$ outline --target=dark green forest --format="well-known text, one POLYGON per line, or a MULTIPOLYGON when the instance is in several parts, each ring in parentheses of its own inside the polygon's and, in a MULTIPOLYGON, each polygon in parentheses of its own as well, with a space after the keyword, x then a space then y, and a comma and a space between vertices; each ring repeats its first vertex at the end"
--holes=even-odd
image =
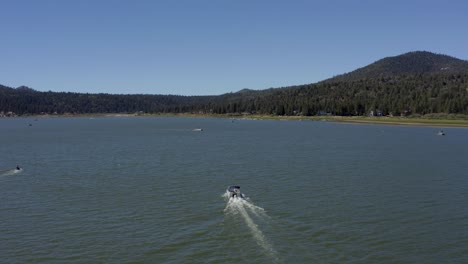
POLYGON ((417 114, 421 115, 437 113, 458 114, 468 115, 468 62, 447 56, 424 52, 413 52, 394 57, 385 58, 361 69, 317 83, 256 91, 245 89, 238 92, 214 96, 138 95, 91 94, 59 92, 40 92, 26 87, 12 88, 0 85, 0 113, 13 112, 18 115, 45 114, 143 113, 151 114, 164 113, 227 114, 301 115, 307 116, 318 115, 367 115, 372 112, 378 115, 404 115, 417 114))

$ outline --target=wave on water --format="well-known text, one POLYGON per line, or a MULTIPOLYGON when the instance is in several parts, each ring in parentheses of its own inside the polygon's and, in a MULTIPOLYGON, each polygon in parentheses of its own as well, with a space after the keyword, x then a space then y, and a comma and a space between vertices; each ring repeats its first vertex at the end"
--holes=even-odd
POLYGON ((0 170, 0 176, 9 176, 17 174, 22 172, 24 170, 22 169, 13 169, 9 170, 0 170))
POLYGON ((260 207, 255 205, 251 202, 249 198, 230 197, 229 192, 227 191, 223 196, 227 202, 226 208, 224 210, 226 217, 234 217, 241 218, 245 224, 248 228, 252 236, 255 241, 275 263, 279 261, 277 254, 272 245, 268 240, 260 229, 256 221, 261 222, 266 222, 269 217, 266 213, 264 209, 260 207))

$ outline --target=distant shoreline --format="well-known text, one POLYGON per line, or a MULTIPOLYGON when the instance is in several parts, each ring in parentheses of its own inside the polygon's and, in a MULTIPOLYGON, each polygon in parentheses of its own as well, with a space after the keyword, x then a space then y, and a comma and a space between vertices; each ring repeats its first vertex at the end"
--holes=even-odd
MULTIPOLYGON (((458 119, 418 117, 379 117, 357 116, 288 116, 266 115, 247 115, 215 114, 193 114, 189 113, 175 114, 168 113, 154 114, 131 114, 117 113, 113 114, 103 113, 101 114, 75 114, 41 115, 18 116, 12 118, 78 118, 111 117, 181 117, 204 118, 222 118, 238 120, 293 120, 302 120, 319 121, 344 123, 367 124, 392 125, 417 126, 446 127, 468 127, 468 119, 458 119)), ((2 117, 1 119, 11 118, 13 117, 2 117)))
POLYGON ((414 126, 442 127, 468 127, 468 120, 460 120, 438 119, 422 119, 412 118, 397 120, 387 120, 383 118, 380 120, 377 119, 363 120, 347 118, 340 119, 336 118, 328 119, 323 121, 336 122, 346 123, 365 124, 393 125, 414 126))
POLYGON ((394 125, 417 126, 446 127, 468 127, 468 120, 464 119, 446 119, 426 118, 404 117, 376 117, 354 116, 287 116, 289 117, 281 116, 251 116, 249 117, 244 117, 247 119, 260 119, 283 120, 308 120, 330 122, 344 123, 365 124, 394 125))

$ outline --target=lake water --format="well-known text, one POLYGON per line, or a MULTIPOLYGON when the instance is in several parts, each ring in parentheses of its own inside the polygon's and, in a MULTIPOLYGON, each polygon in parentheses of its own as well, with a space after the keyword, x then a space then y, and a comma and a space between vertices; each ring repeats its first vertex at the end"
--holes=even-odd
POLYGON ((0 262, 5 263, 335 263, 468 263, 468 128, 443 128, 447 136, 436 136, 440 128, 346 124, 315 121, 283 121, 194 118, 101 117, 97 118, 38 118, 0 119, 0 262), (247 199, 226 199, 225 194, 228 185, 240 185, 247 199), (24 168, 18 172, 13 170, 17 164, 24 168), (201 127, 204 131, 191 131, 201 127))

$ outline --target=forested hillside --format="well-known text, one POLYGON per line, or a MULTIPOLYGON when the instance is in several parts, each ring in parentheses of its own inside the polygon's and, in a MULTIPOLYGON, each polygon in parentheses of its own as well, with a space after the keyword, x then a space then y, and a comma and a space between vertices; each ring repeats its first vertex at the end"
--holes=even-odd
POLYGON ((106 113, 182 113, 237 114, 310 115, 367 115, 372 112, 381 115, 398 115, 440 113, 468 114, 468 62, 447 56, 424 52, 412 52, 395 57, 387 58, 353 72, 317 83, 257 91, 245 89, 235 93, 230 93, 218 96, 135 95, 89 94, 55 92, 38 92, 26 87, 12 88, 0 85, 0 112, 13 112, 19 115, 53 113, 61 114, 106 113))
POLYGON ((407 75, 432 74, 451 74, 455 73, 468 72, 468 61, 461 60, 456 58, 445 55, 432 53, 424 51, 417 51, 407 53, 397 56, 384 58, 364 67, 358 69, 349 73, 343 74, 327 80, 325 81, 353 81, 367 78, 386 77, 390 76, 407 75))
POLYGON ((64 92, 39 92, 26 87, 20 87, 15 89, 4 86, 0 86, 0 112, 13 112, 20 115, 29 114, 50 114, 55 113, 60 114, 69 113, 73 114, 94 113, 133 113, 141 111, 147 113, 170 113, 189 112, 193 109, 195 105, 202 105, 207 104, 216 97, 212 96, 187 96, 165 95, 125 95, 76 93, 64 92))

